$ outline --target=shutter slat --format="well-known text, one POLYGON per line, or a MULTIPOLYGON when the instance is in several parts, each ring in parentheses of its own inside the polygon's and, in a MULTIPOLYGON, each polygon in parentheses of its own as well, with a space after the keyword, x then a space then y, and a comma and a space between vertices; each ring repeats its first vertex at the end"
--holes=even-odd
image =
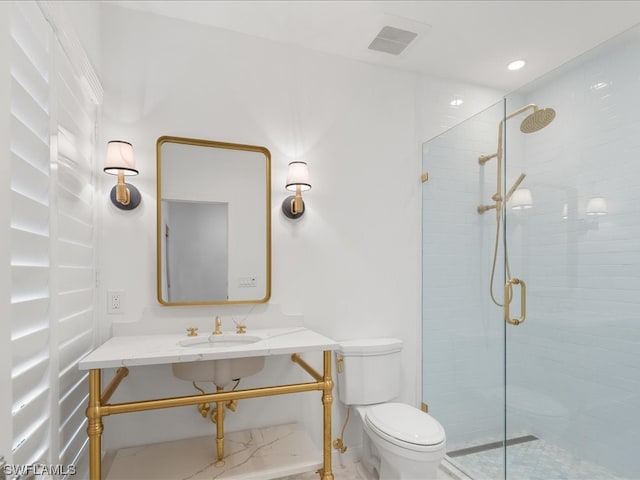
POLYGON ((48 172, 50 162, 48 137, 45 139, 38 137, 34 132, 38 129, 38 126, 31 127, 23 124, 19 118, 12 115, 10 129, 11 136, 10 143, 10 150, 30 164, 44 172, 48 172))
POLYGON ((58 309, 60 321, 63 322, 77 314, 86 311, 93 310, 93 288, 86 288, 84 289, 61 293, 59 297, 58 309))
POLYGON ((16 438, 22 438, 26 437, 30 429, 32 429, 34 423, 40 423, 46 415, 48 411, 50 399, 49 398, 49 389, 41 391, 40 394, 30 399, 29 403, 23 404, 22 408, 19 409, 13 413, 13 420, 14 434, 16 438))
POLYGON ((36 67, 24 53, 20 45, 12 37, 11 48, 11 55, 12 63, 10 68, 11 74, 29 93, 43 109, 48 112, 49 92, 49 88, 47 80, 43 77, 36 67))
POLYGON ((48 39, 49 28, 43 17, 33 13, 33 9, 29 12, 29 6, 23 5, 18 8, 12 9, 11 13, 10 30, 11 36, 17 45, 19 45, 23 56, 29 59, 39 73, 41 77, 48 79, 49 54, 48 39))
POLYGON ((59 125, 67 132, 73 132, 74 136, 81 138, 90 138, 93 127, 91 117, 85 106, 81 104, 76 94, 82 93, 80 89, 72 90, 64 83, 59 89, 60 100, 59 125))
POLYGON ((25 197, 30 198, 39 203, 46 205, 49 203, 49 179, 48 172, 38 169, 15 154, 12 151, 10 155, 11 161, 11 189, 25 197))
POLYGON ((49 116, 47 111, 43 109, 24 87, 17 82, 15 78, 12 78, 11 87, 11 93, 12 113, 15 119, 19 120, 22 124, 44 143, 47 143, 49 134, 49 116))
POLYGON ((12 205, 11 220, 11 227, 17 229, 38 234, 42 236, 49 236, 49 207, 30 198, 24 196, 16 192, 11 192, 12 205))
POLYGON ((61 240, 77 243, 88 246, 93 244, 93 226, 84 222, 79 219, 63 214, 61 214, 59 220, 59 236, 61 240))
POLYGON ((49 241, 48 237, 21 230, 11 229, 11 263, 15 265, 25 265, 45 267, 48 266, 49 258, 49 241))
POLYGON ((93 249, 91 246, 75 244, 70 243, 66 241, 61 241, 57 244, 59 248, 58 253, 58 259, 60 264, 65 266, 88 267, 93 267, 93 249))
MULTIPOLYGON (((84 416, 86 406, 88 399, 88 394, 86 386, 78 384, 63 397, 59 402, 60 418, 65 420, 61 423, 60 430, 62 430, 69 422, 78 424, 81 423, 73 420, 79 410, 84 416)), ((71 430, 76 430, 73 426, 71 430)))
POLYGON ((34 421, 31 428, 20 437, 15 437, 16 442, 13 447, 13 464, 28 465, 38 462, 48 454, 48 439, 49 425, 48 418, 44 416, 34 421))
POLYGON ((93 280, 93 268, 81 267, 70 267, 60 266, 58 269, 58 273, 60 281, 60 293, 72 292, 86 289, 88 284, 89 286, 93 280))
POLYGON ((29 300, 48 297, 49 293, 49 267, 18 266, 11 266, 12 291, 11 296, 12 303, 16 303, 29 300))
POLYGON ((88 186, 91 182, 77 169, 73 169, 60 163, 57 190, 60 204, 59 207, 61 212, 67 212, 79 219, 88 223, 92 222, 93 213, 91 208, 93 197, 93 192, 88 186))
POLYGON ((49 321, 48 313, 49 305, 49 301, 48 296, 42 298, 24 302, 12 303, 11 308, 12 325, 11 332, 12 338, 16 338, 21 337, 30 331, 43 329, 49 326, 49 321))
POLYGON ((88 374, 86 371, 80 370, 74 366, 65 370, 61 370, 59 373, 59 390, 62 392, 67 392, 74 388, 77 384, 81 384, 83 389, 87 390, 88 374))
POLYGON ((71 339, 87 331, 87 325, 91 325, 93 316, 93 308, 88 309, 83 311, 79 311, 68 317, 60 320, 59 325, 60 325, 59 332, 59 340, 62 345, 71 339))
POLYGON ((30 368, 19 372, 12 376, 13 404, 12 411, 16 411, 33 398, 35 398, 44 390, 48 390, 49 378, 48 357, 44 357, 38 362, 30 364, 30 368))
POLYGON ((20 372, 28 370, 33 364, 35 359, 39 359, 48 357, 49 345, 49 328, 31 331, 20 337, 12 338, 12 366, 16 376, 20 372))
POLYGON ((86 433, 87 423, 86 420, 76 435, 66 446, 63 446, 59 459, 59 463, 63 465, 78 465, 77 457, 85 448, 88 443, 88 438, 86 433))
MULTIPOLYGON (((60 437, 60 442, 63 447, 63 451, 79 437, 86 437, 86 427, 87 421, 84 409, 80 406, 74 410, 74 411, 68 418, 67 422, 61 426, 59 433, 60 437)), ((78 405, 84 405, 88 400, 88 398, 81 398, 78 405)))
POLYGON ((60 370, 64 370, 76 363, 83 357, 91 351, 93 344, 93 331, 86 331, 77 336, 73 339, 64 344, 59 347, 59 362, 60 370))

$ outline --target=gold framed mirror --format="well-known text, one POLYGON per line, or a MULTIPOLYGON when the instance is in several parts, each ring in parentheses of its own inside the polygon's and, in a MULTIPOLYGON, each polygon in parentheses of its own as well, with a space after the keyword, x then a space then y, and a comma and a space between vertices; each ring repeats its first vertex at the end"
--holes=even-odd
POLYGON ((271 292, 271 182, 270 173, 271 155, 266 147, 169 136, 161 136, 157 142, 157 298, 160 304, 169 306, 216 305, 223 304, 264 303, 269 300, 271 292))

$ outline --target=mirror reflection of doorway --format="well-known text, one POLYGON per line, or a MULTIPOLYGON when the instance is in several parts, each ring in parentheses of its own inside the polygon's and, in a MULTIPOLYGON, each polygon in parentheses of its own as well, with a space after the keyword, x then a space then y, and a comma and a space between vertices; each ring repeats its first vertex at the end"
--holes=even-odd
POLYGON ((223 301, 228 299, 228 203, 204 202, 194 202, 166 200, 165 226, 166 282, 168 302, 194 302, 212 299, 223 301))

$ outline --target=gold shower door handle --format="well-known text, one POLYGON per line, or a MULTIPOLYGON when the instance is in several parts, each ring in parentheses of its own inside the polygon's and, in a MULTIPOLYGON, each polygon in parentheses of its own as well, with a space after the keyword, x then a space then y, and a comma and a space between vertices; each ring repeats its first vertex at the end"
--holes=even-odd
POLYGON ((524 281, 517 278, 512 278, 505 283, 504 296, 504 313, 505 321, 512 325, 518 325, 524 322, 526 318, 526 285, 524 281), (521 316, 517 319, 511 319, 509 310, 510 300, 510 291, 512 285, 520 285, 521 289, 521 316))

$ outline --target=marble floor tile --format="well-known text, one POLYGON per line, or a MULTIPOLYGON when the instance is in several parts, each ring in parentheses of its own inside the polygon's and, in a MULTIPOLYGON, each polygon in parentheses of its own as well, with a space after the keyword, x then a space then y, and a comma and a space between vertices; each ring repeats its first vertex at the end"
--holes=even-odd
MULTIPOLYGON (((507 459, 507 472, 508 478, 520 480, 618 480, 622 478, 600 466, 585 460, 567 451, 539 439, 519 444, 508 446, 507 459)), ((460 456, 451 459, 454 464, 475 480, 500 480, 504 478, 504 448, 495 448, 479 452, 460 456)))
POLYGON ((270 480, 308 472, 315 472, 322 464, 322 453, 303 430, 295 424, 286 425, 231 433, 225 436, 225 456, 223 465, 216 465, 216 436, 195 438, 124 449, 117 451, 105 480, 209 480, 213 479, 230 480, 270 480))
MULTIPOLYGON (((215 466, 216 444, 215 436, 201 437, 122 449, 115 453, 110 468, 105 464, 106 480, 296 480, 321 480, 316 472, 322 467, 322 453, 297 423, 279 426, 230 433, 225 436, 225 454, 224 465, 215 466)), ((366 473, 360 462, 341 457, 333 460, 332 468, 335 480, 377 480, 366 473)), ((459 476, 452 475, 441 469, 438 473, 438 480, 462 480, 459 476)))

